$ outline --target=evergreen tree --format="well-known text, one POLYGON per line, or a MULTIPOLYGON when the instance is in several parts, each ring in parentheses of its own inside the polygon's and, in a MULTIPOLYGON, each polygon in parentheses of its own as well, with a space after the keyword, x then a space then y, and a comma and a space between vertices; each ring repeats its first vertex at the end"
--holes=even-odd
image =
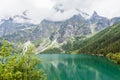
POLYGON ((46 80, 46 76, 43 72, 43 71, 37 69, 37 64, 40 64, 40 60, 38 60, 36 55, 34 54, 33 53, 33 47, 30 46, 27 51, 26 51, 24 55, 23 54, 19 55, 21 54, 15 54, 17 55, 13 54, 12 56, 12 49, 11 45, 6 41, 4 41, 3 40, 2 45, 0 49, 0 80, 46 80))

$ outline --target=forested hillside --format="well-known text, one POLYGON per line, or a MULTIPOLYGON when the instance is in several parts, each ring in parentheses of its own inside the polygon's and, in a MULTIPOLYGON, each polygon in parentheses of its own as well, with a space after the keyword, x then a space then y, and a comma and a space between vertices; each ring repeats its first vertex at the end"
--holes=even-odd
POLYGON ((83 53, 98 54, 102 54, 111 53, 115 53, 120 52, 120 23, 115 25, 114 25, 100 32, 94 36, 90 38, 85 40, 85 41, 79 43, 79 45, 82 47, 79 47, 79 49, 78 53, 83 53))
POLYGON ((62 47, 64 51, 65 49, 66 53, 72 52, 76 53, 80 53, 95 54, 100 54, 115 53, 120 52, 120 23, 114 25, 110 27, 109 27, 95 35, 89 38, 87 38, 83 40, 76 39, 74 42, 68 42, 64 45, 62 47), (68 48, 67 49, 69 50, 66 50, 66 47, 70 47, 68 48))

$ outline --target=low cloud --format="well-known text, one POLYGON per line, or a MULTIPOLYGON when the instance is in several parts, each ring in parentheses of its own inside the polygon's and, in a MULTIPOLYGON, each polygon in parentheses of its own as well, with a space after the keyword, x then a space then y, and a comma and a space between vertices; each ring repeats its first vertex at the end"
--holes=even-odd
POLYGON ((69 18, 75 14, 77 14, 76 8, 77 9, 78 9, 91 15, 94 12, 92 11, 97 11, 99 15, 100 15, 110 18, 118 16, 120 16, 120 11, 119 7, 120 1, 118 0, 0 0, 0 19, 7 17, 16 15, 21 14, 26 10, 28 10, 27 16, 32 19, 32 21, 36 23, 40 23, 41 20, 47 18, 47 19, 56 20, 64 20, 68 18, 69 18), (60 8, 60 12, 59 10, 60 8))

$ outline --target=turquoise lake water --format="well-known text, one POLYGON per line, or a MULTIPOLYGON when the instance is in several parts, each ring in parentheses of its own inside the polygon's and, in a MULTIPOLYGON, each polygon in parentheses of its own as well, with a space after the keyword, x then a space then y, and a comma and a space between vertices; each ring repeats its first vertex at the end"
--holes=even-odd
POLYGON ((120 80, 120 66, 113 63, 103 57, 94 56, 90 55, 79 54, 75 55, 69 54, 41 54, 37 56, 42 60, 42 64, 38 66, 40 68, 44 70, 44 71, 47 75, 47 80, 120 80))

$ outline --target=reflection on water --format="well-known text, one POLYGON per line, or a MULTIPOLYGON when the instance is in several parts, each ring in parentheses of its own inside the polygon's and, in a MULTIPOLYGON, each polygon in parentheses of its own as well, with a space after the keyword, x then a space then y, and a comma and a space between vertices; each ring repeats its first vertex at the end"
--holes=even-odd
POLYGON ((41 54, 43 55, 38 55, 39 58, 43 58, 41 59, 45 61, 40 65, 37 67, 44 69, 44 70, 47 75, 47 79, 50 80, 120 80, 120 70, 119 66, 116 65, 110 62, 104 58, 95 56, 85 55, 78 55, 62 54, 41 54))

